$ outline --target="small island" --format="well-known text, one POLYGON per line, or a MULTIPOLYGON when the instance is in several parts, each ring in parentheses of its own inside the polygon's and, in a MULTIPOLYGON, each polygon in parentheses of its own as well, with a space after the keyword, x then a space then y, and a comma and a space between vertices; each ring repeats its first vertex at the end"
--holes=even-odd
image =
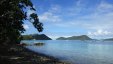
POLYGON ((60 37, 55 40, 93 40, 91 38, 86 35, 82 35, 80 36, 76 36, 66 37, 68 38, 64 37, 60 37))
POLYGON ((113 41, 113 38, 108 38, 106 39, 102 39, 105 41, 113 41))
POLYGON ((52 39, 44 34, 31 34, 29 35, 25 35, 21 36, 23 37, 23 40, 35 40, 33 39, 38 40, 52 40, 52 39))

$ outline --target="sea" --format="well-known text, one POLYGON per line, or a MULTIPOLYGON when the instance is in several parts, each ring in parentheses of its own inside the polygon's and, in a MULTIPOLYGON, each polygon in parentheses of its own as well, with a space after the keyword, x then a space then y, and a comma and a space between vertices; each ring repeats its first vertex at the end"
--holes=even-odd
POLYGON ((28 44, 30 44, 33 46, 27 46, 25 47, 35 52, 44 54, 50 56, 52 56, 59 59, 59 60, 73 64, 113 64, 113 41, 109 41, 93 40, 25 40, 21 41, 24 42, 28 44), (38 42, 44 43, 45 43, 45 44, 41 46, 36 46, 32 44, 36 43, 40 43, 38 42))

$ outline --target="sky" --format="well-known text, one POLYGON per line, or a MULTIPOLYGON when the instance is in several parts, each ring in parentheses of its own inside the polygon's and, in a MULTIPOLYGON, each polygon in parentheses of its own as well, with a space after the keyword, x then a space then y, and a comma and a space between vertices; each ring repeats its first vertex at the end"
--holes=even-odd
POLYGON ((63 37, 75 36, 82 35, 87 35, 92 38, 97 39, 109 38, 113 37, 113 5, 113 0, 30 0, 33 2, 34 6, 34 8, 38 11, 34 11, 28 10, 28 15, 34 12, 38 14, 39 20, 41 22, 44 24, 44 28, 43 32, 39 33, 33 26, 30 22, 26 21, 25 22, 24 27, 26 30, 27 31, 23 34, 34 34, 38 33, 41 34, 45 34, 50 37, 50 38, 55 39, 62 36, 63 37))

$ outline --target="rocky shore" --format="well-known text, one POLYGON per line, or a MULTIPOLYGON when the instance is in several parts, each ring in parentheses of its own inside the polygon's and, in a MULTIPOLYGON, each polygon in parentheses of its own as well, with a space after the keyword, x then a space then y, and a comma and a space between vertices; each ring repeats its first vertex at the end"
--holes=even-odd
POLYGON ((0 58, 0 64, 68 64, 70 63, 63 62, 53 57, 38 53, 36 53, 32 51, 31 51, 26 48, 22 46, 13 46, 9 51, 8 55, 1 55, 0 58))

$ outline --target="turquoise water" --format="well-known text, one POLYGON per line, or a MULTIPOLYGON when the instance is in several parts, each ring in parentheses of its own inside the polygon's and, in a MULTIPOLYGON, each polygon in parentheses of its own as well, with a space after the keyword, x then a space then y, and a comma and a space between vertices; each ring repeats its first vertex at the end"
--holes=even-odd
POLYGON ((43 46, 28 46, 27 48, 36 52, 38 52, 48 55, 53 56, 63 61, 69 62, 73 64, 113 64, 113 41, 85 41, 69 40, 70 41, 66 40, 39 40, 41 41, 37 40, 29 40, 24 42, 30 43, 33 44, 31 43, 39 42, 43 42, 46 44, 43 46))

